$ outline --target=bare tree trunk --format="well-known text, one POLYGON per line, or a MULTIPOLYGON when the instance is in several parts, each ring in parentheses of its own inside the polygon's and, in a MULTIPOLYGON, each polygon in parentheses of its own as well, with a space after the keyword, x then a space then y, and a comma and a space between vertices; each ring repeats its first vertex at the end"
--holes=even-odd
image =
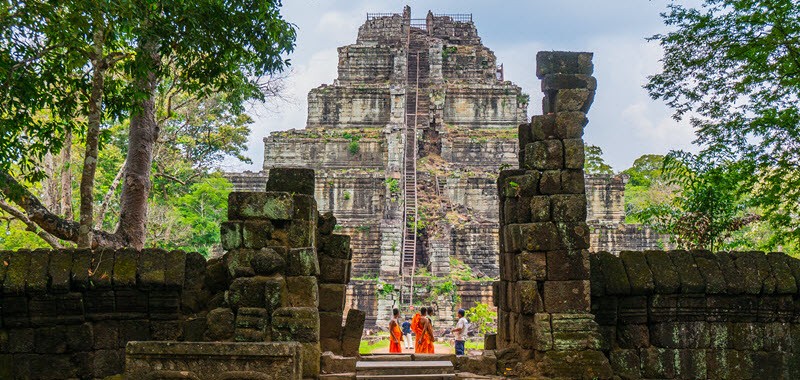
MULTIPOLYGON (((124 179, 120 202, 120 221, 116 234, 128 243, 132 248, 142 249, 145 243, 148 200, 151 184, 150 176, 152 168, 153 149, 158 137, 159 129, 155 119, 155 97, 157 78, 154 70, 150 70, 137 81, 138 90, 144 94, 133 113, 131 118, 129 132, 129 144, 124 173, 124 179)), ((156 67, 159 62, 156 44, 152 41, 141 41, 139 48, 142 59, 149 60, 150 67, 156 67)))
POLYGON ((49 176, 42 181, 42 199, 45 205, 57 215, 61 214, 60 203, 61 205, 59 190, 57 183, 58 178, 55 178, 56 168, 58 165, 55 158, 52 153, 48 152, 44 157, 43 161, 44 171, 49 176))
POLYGON ((104 197, 102 203, 98 212, 95 224, 95 229, 101 229, 103 224, 106 212, 109 204, 121 180, 124 170, 127 161, 124 161, 121 166, 104 197))
POLYGON ((96 29, 93 36, 94 50, 92 57, 93 72, 91 93, 89 101, 89 110, 85 152, 80 187, 80 210, 78 248, 89 248, 92 242, 94 187, 94 181, 97 163, 100 126, 102 115, 102 107, 104 78, 106 65, 103 55, 104 34, 102 26, 96 29))
POLYGON ((67 130, 63 147, 61 153, 62 160, 61 173, 61 190, 60 207, 56 214, 63 214, 65 219, 70 220, 74 220, 72 204, 72 176, 71 159, 72 137, 72 130, 67 130))

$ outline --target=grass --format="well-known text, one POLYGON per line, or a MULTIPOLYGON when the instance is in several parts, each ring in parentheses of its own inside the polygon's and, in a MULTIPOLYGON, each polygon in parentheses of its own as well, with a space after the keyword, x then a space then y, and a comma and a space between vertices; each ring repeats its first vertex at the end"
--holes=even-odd
POLYGON ((390 343, 388 339, 381 339, 372 344, 367 341, 363 340, 360 342, 359 351, 360 354, 370 354, 375 351, 379 349, 387 348, 390 343))

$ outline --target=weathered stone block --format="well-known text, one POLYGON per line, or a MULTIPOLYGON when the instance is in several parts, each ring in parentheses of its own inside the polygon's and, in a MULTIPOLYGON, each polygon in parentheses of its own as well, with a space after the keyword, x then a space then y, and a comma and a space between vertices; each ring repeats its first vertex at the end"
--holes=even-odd
POLYGON ((317 256, 316 248, 294 248, 289 250, 287 260, 287 265, 286 269, 287 275, 294 276, 313 276, 319 274, 319 262, 317 256))
POLYGON ((318 312, 316 308, 306 307, 283 307, 274 311, 272 315, 272 339, 276 341, 295 341, 303 343, 310 343, 319 342, 320 336, 320 322, 318 312))
POLYGON ((256 275, 260 275, 267 276, 283 272, 286 267, 286 260, 273 249, 269 248, 265 248, 252 253, 252 257, 249 261, 250 266, 256 275))
POLYGON ((565 170, 561 172, 561 187, 563 192, 569 194, 585 194, 585 178, 584 174, 582 170, 565 170))
POLYGON ((561 140, 553 139, 552 140, 536 141, 525 146, 525 155, 526 159, 525 168, 537 170, 558 170, 564 168, 564 150, 561 140))
POLYGON ((345 298, 346 294, 346 284, 318 284, 319 298, 319 310, 326 312, 338 312, 340 315, 344 309, 345 298))
POLYGON ((582 139, 563 139, 564 153, 564 167, 568 169, 583 170, 585 158, 584 147, 584 143, 582 139))
POLYGON ((705 280, 706 286, 705 292, 708 294, 721 294, 725 292, 727 287, 724 275, 718 264, 716 257, 716 254, 706 251, 698 251, 693 253, 699 271, 705 280))
POLYGON ((553 223, 543 222, 538 223, 520 224, 514 224, 505 226, 506 249, 510 252, 518 252, 523 250, 530 251, 544 251, 558 249, 559 247, 558 231, 553 223))
POLYGON ((316 378, 320 372, 320 362, 321 350, 318 341, 313 343, 301 343, 302 367, 302 373, 304 378, 316 378))
POLYGON ((653 346, 665 348, 708 348, 710 345, 710 330, 706 322, 668 322, 664 323, 655 323, 650 327, 651 343, 653 346))
POLYGON ((584 194, 558 194, 550 196, 552 207, 552 217, 553 221, 562 222, 584 222, 586 219, 587 206, 586 205, 586 198, 584 194))
POLYGON ((577 111, 587 113, 595 97, 595 91, 584 89, 563 89, 556 91, 554 107, 554 112, 570 112, 577 111))
POLYGON ((228 198, 228 220, 262 219, 287 220, 291 220, 294 214, 294 206, 292 195, 286 192, 231 192, 228 198))
POLYGON ((584 280, 589 279, 589 254, 588 250, 557 250, 557 251, 547 251, 547 280, 584 280))
POLYGON ((218 308, 210 311, 207 316, 207 330, 205 334, 205 339, 212 341, 223 341, 232 340, 234 333, 234 327, 235 317, 233 311, 227 308, 218 308))
POLYGON ((150 289, 159 288, 164 286, 166 273, 165 268, 165 259, 166 251, 158 249, 145 249, 140 252, 138 266, 137 270, 139 287, 145 289, 150 289))
POLYGON ((301 345, 293 342, 268 343, 186 342, 136 342, 127 346, 125 352, 125 374, 128 379, 148 379, 181 378, 205 380, 226 378, 231 379, 299 380, 303 378, 301 365, 302 359, 301 345), (222 351, 226 355, 219 355, 222 351))
POLYGON ((518 343, 523 347, 529 349, 534 349, 540 351, 545 351, 553 349, 553 339, 551 327, 550 315, 545 313, 540 313, 533 315, 521 315, 517 324, 517 329, 514 333, 518 339, 518 343))
POLYGON ((546 222, 551 220, 550 201, 549 196, 534 196, 530 198, 530 222, 546 222))
POLYGON ((289 248, 307 248, 316 246, 316 221, 294 220, 288 224, 287 227, 282 231, 277 232, 286 232, 286 241, 289 248))
POLYGON ((740 252, 732 255, 735 260, 735 264, 742 276, 740 280, 744 283, 744 289, 746 294, 761 294, 764 289, 764 267, 768 266, 765 255, 761 253, 740 252))
POLYGON ((693 256, 689 252, 680 250, 667 252, 673 262, 681 280, 681 293, 705 293, 705 281, 698 269, 693 256))
POLYGON ((351 238, 347 235, 335 234, 324 236, 319 237, 318 254, 341 259, 350 260, 352 257, 352 251, 350 247, 351 238))
POLYGON ((633 349, 646 348, 650 346, 649 331, 648 325, 644 324, 627 324, 617 326, 616 333, 616 342, 620 348, 627 349, 633 349))
POLYGON ((776 293, 781 294, 796 294, 798 290, 798 287, 787 261, 793 259, 783 253, 778 253, 774 252, 767 255, 767 260, 771 267, 773 276, 776 282, 776 293))
POLYGON ((317 228, 318 232, 322 235, 328 235, 332 234, 337 223, 337 221, 335 217, 331 211, 329 211, 320 215, 318 219, 318 224, 317 228))
POLYGON ((539 190, 541 194, 558 194, 562 192, 561 175, 562 171, 558 170, 547 170, 542 172, 542 173, 539 185, 539 190))
POLYGON ((517 280, 543 280, 547 279, 547 255, 543 252, 524 252, 515 256, 515 267, 517 275, 517 280))
MULTIPOLYGON (((27 275, 26 276, 26 292, 30 294, 41 294, 47 292, 49 278, 47 277, 49 258, 49 250, 45 249, 36 249, 30 253, 31 257, 27 275)), ((108 282, 111 283, 111 273, 109 270, 108 277, 108 282)), ((113 255, 110 265, 113 267, 113 255)))
POLYGON ((313 169, 297 168, 270 168, 266 187, 266 191, 271 192, 282 192, 295 193, 314 196, 315 173, 313 169))
POLYGON ((754 365, 750 352, 734 350, 709 350, 707 354, 707 377, 713 379, 752 379, 754 365))
MULTIPOLYGON (((644 296, 627 296, 625 297, 620 297, 618 303, 618 324, 646 324, 648 321, 648 298, 644 296)), ((655 299, 658 297, 654 296, 650 299, 655 299)))
POLYGON ((611 379, 614 374, 606 356, 601 351, 591 350, 583 350, 579 351, 548 351, 543 354, 539 367, 542 375, 550 378, 573 379, 611 379))
POLYGON ((624 379, 641 379, 641 360, 639 354, 639 350, 635 349, 613 349, 609 355, 609 361, 614 373, 624 379))
POLYGON ((583 280, 581 281, 546 281, 544 284, 544 292, 543 296, 544 304, 544 310, 550 313, 574 313, 589 312, 591 303, 590 300, 589 280, 583 280))
MULTIPOLYGON (((54 250, 50 252, 50 257, 48 274, 50 278, 50 283, 49 288, 52 293, 67 293, 70 289, 70 274, 73 258, 74 250, 54 250)), ((4 277, 6 265, 0 265, 4 268, 0 272, 0 276, 4 277)), ((0 263, 6 260, 2 252, 0 254, 0 263)), ((136 262, 134 262, 134 286, 135 284, 135 278, 136 262)))
POLYGON ((589 123, 585 113, 581 112, 560 112, 555 114, 556 132, 557 137, 564 140, 569 139, 581 139, 584 132, 584 127, 589 123))
POLYGON ((557 222, 556 225, 559 237, 561 243, 560 246, 569 250, 580 250, 589 248, 590 236, 590 230, 588 226, 585 222, 557 222))
POLYGON ((651 294, 655 288, 653 276, 644 253, 633 251, 621 251, 620 258, 625 266, 629 281, 632 295, 644 295, 651 294))
POLYGON ((503 179, 503 192, 504 196, 513 198, 520 197, 529 197, 538 194, 538 190, 539 172, 535 171, 527 171, 524 175, 510 176, 503 179))
POLYGON ((243 247, 242 234, 242 222, 236 221, 228 221, 220 223, 220 240, 223 250, 229 251, 243 247))
POLYGON ((677 292, 680 288, 680 277, 676 270, 672 261, 667 253, 663 251, 645 251, 644 255, 652 274, 654 289, 655 293, 666 294, 671 294, 677 292))
MULTIPOLYGON (((345 338, 356 338, 360 340, 363 333, 364 324, 366 316, 366 312, 356 309, 350 309, 348 312, 345 325, 342 336, 345 338)), ((347 356, 351 356, 346 353, 345 354, 347 356)))
POLYGON ((138 251, 131 249, 124 249, 116 252, 113 270, 113 285, 115 289, 134 288, 136 284, 137 267, 138 257, 138 251))
POLYGON ((572 89, 577 89, 582 88, 592 90, 596 90, 597 83, 595 78, 589 75, 583 74, 563 74, 558 73, 546 75, 542 78, 541 86, 543 93, 549 90, 572 89))
MULTIPOLYGON (((531 118, 530 128, 532 137, 532 141, 541 141, 555 139, 559 138, 557 131, 556 115, 550 114, 543 115, 536 115, 531 118)), ((527 147, 525 145, 520 145, 521 148, 527 147)), ((522 151, 525 149, 520 149, 522 151)))
POLYGON ((235 320, 235 325, 234 340, 238 342, 262 342, 270 338, 268 330, 270 316, 267 310, 263 308, 239 308, 235 320))
POLYGON ((551 315, 551 325, 553 337, 553 349, 558 350, 571 350, 600 349, 600 339, 599 328, 592 315, 584 313, 574 314, 565 314, 555 313, 551 315))
POLYGON ((249 220, 242 223, 241 227, 242 229, 242 245, 247 248, 254 249, 259 249, 268 246, 270 242, 273 229, 274 229, 272 223, 266 220, 249 220))
POLYGON ((24 293, 25 289, 25 282, 31 258, 30 251, 24 250, 20 250, 15 252, 10 252, 8 259, 9 265, 6 266, 6 274, 3 286, 3 293, 6 295, 20 295, 24 293))
POLYGON ((186 271, 186 262, 187 252, 179 250, 174 250, 165 254, 165 287, 172 289, 183 289, 186 276, 185 269, 186 271))
POLYGON ((511 177, 526 174, 526 171, 521 169, 514 169, 510 170, 501 170, 498 176, 497 184, 498 188, 497 189, 502 201, 505 197, 505 189, 509 181, 508 178, 511 177))
POLYGON ((516 292, 515 296, 519 298, 519 310, 513 309, 511 310, 527 315, 531 315, 543 311, 543 304, 536 281, 519 281, 515 282, 516 292))
POLYGON ((319 272, 319 279, 321 283, 329 283, 344 284, 349 283, 351 271, 351 264, 350 260, 337 259, 325 256, 320 256, 320 267, 326 269, 319 272))
POLYGON ((312 307, 317 308, 319 304, 319 298, 317 280, 316 276, 291 276, 285 278, 288 292, 288 306, 293 307, 312 307))
POLYGON ((736 265, 734 257, 729 253, 723 253, 715 253, 716 258, 724 277, 726 284, 726 293, 731 295, 738 294, 743 294, 745 291, 746 283, 743 279, 743 277, 736 265))
POLYGON ((256 277, 241 277, 234 280, 231 284, 228 293, 228 302, 235 310, 243 307, 258 308, 265 308, 265 285, 269 278, 261 276, 256 277))
POLYGON ((642 373, 644 378, 674 378, 677 374, 679 370, 678 365, 680 362, 679 355, 679 351, 675 349, 652 348, 641 349, 642 373))
POLYGON ((592 61, 593 53, 587 52, 544 51, 537 52, 536 60, 537 64, 536 70, 536 74, 539 79, 543 79, 545 76, 555 74, 576 74, 591 75, 593 71, 593 65, 592 61))
POLYGON ((613 295, 630 295, 630 286, 624 265, 620 259, 607 252, 599 252, 594 255, 601 269, 603 276, 603 281, 605 285, 606 294, 613 295))
POLYGON ((340 340, 343 328, 343 316, 341 312, 319 312, 320 324, 320 336, 321 340, 332 339, 340 340))

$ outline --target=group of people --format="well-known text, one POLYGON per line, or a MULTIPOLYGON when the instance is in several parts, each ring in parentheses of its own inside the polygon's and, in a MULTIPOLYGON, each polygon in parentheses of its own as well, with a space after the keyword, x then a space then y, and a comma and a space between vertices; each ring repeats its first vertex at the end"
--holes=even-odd
MULTIPOLYGON (((434 354, 434 338, 432 322, 430 316, 433 310, 429 307, 422 307, 413 317, 400 323, 401 318, 399 309, 393 308, 393 316, 389 324, 390 340, 389 353, 402 353, 404 342, 406 349, 412 349, 412 331, 416 338, 413 343, 414 353, 434 354)), ((465 317, 465 311, 462 309, 458 309, 458 321, 455 327, 452 331, 455 337, 455 347, 456 355, 464 355, 465 341, 467 327, 468 323, 465 317)))

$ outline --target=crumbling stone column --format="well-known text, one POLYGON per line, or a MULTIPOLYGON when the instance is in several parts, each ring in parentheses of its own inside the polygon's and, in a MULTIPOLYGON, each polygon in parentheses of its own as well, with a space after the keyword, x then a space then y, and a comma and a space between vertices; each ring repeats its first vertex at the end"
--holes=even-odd
POLYGON ((556 52, 539 52, 537 56, 537 75, 542 81, 544 115, 533 116, 531 123, 519 126, 519 170, 508 170, 501 172, 498 182, 501 201, 500 212, 500 262, 501 280, 495 283, 494 298, 499 310, 497 343, 499 348, 519 350, 517 373, 563 378, 610 378, 612 374, 607 359, 599 349, 599 335, 597 326, 591 313, 588 251, 589 245, 589 229, 586 223, 586 200, 584 186, 584 167, 583 129, 587 122, 586 113, 591 105, 596 87, 590 53, 556 52))

